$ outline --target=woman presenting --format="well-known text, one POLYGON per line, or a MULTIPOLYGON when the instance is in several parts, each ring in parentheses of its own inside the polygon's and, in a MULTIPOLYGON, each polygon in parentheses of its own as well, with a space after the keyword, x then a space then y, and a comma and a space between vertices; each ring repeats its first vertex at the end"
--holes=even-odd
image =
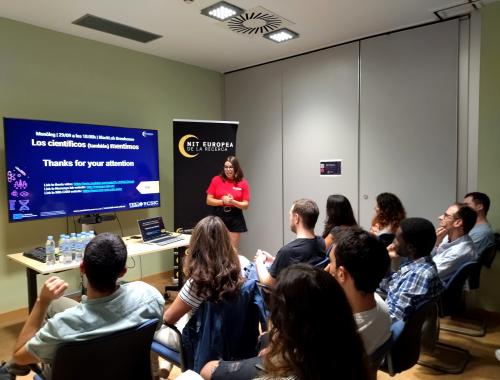
POLYGON ((218 175, 212 178, 210 185, 207 190, 207 205, 213 206, 213 215, 219 216, 223 221, 230 232, 231 242, 237 250, 240 238, 240 233, 248 231, 246 225, 242 210, 249 208, 250 194, 249 185, 245 179, 237 158, 234 156, 230 156, 225 160, 223 171, 218 175))

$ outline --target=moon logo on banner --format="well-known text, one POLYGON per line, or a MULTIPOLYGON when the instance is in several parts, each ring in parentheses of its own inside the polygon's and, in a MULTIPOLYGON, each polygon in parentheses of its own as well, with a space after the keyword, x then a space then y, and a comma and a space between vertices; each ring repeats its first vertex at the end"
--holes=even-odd
POLYGON ((198 138, 196 135, 189 134, 184 136, 179 140, 178 146, 180 154, 187 158, 192 158, 197 156, 198 154, 199 153, 194 154, 190 154, 187 152, 186 151, 184 146, 187 140, 191 138, 199 139, 198 138))

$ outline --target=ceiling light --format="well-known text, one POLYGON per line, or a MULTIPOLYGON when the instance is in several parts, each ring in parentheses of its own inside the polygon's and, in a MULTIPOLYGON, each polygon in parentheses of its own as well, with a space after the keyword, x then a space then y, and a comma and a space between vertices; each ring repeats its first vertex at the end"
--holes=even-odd
POLYGON ((441 20, 443 20, 451 18, 468 14, 475 10, 480 8, 482 5, 480 0, 472 1, 474 0, 469 0, 469 1, 453 6, 445 8, 440 10, 434 11, 435 15, 441 20))
POLYGON ((219 2, 202 10, 201 9, 201 13, 205 15, 216 19, 220 21, 224 21, 228 19, 232 18, 244 12, 244 10, 238 7, 228 3, 224 1, 219 2))
POLYGON ((286 42, 287 41, 299 37, 299 34, 290 30, 286 28, 284 28, 268 33, 262 36, 264 37, 278 43, 286 42))

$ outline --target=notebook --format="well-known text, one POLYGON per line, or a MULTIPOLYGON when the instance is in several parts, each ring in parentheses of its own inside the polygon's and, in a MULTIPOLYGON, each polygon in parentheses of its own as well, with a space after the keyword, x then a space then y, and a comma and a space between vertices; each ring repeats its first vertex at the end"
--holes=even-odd
POLYGON ((183 239, 181 237, 165 231, 163 220, 161 216, 155 217, 146 219, 138 220, 139 229, 144 243, 153 244, 163 245, 175 242, 183 239))

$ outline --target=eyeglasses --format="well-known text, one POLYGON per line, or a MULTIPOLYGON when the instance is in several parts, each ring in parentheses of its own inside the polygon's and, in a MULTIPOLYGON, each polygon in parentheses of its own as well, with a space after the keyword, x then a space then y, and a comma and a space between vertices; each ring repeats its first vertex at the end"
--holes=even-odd
POLYGON ((443 214, 443 218, 450 218, 455 219, 455 216, 453 215, 447 214, 446 212, 444 213, 443 214))

